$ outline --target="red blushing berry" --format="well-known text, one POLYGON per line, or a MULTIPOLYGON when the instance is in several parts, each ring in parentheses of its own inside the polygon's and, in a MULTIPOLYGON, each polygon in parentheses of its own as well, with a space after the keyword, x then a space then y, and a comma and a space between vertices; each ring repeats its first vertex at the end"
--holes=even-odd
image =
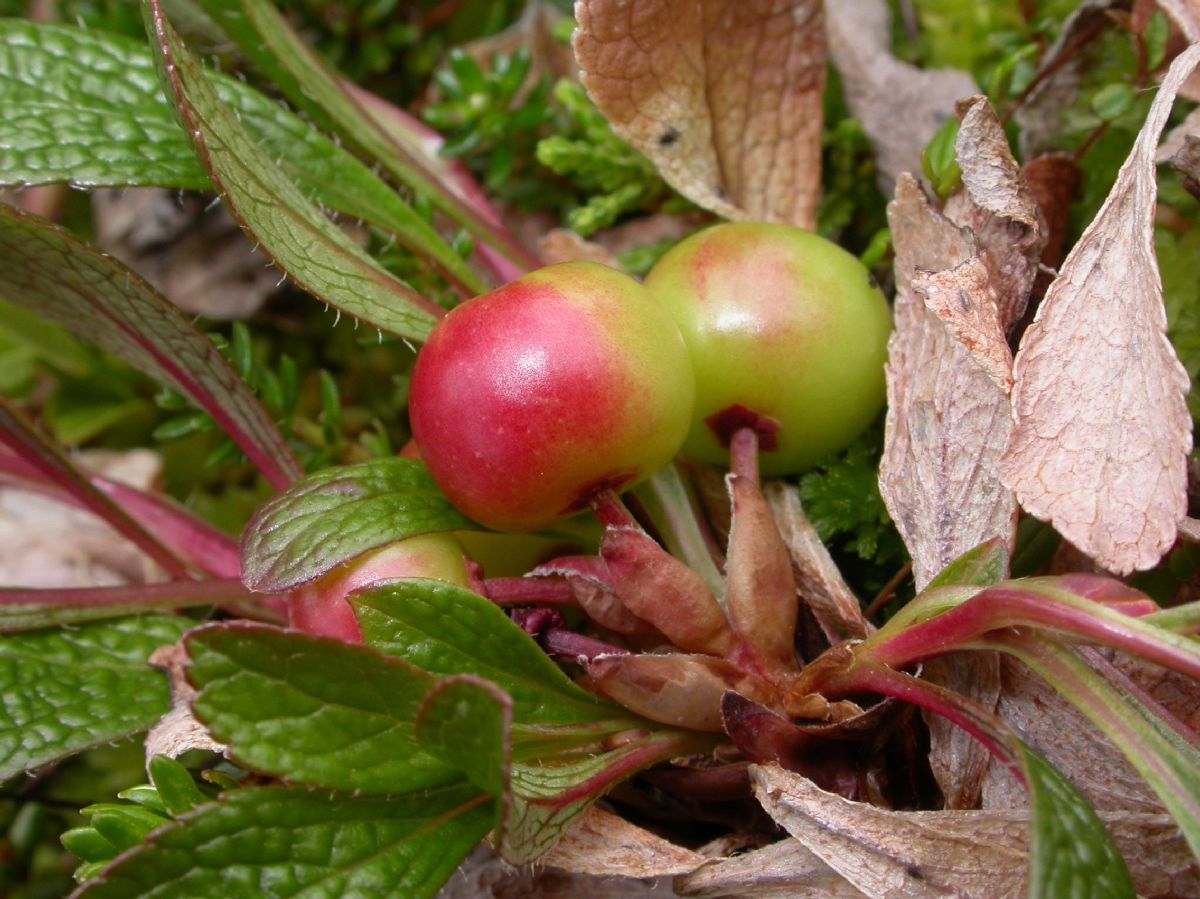
POLYGON ((600 491, 625 489, 670 461, 680 448, 692 415, 693 377, 686 347, 672 319, 638 282, 613 269, 592 263, 567 263, 546 267, 454 309, 438 324, 418 357, 411 384, 410 413, 413 433, 433 477, 455 505, 474 520, 498 530, 537 530, 586 507, 600 491))

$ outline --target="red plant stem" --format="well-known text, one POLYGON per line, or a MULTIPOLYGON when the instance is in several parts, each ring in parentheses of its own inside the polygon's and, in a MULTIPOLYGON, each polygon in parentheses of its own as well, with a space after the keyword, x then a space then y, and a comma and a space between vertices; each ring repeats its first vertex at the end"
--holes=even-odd
POLYGON ((68 459, 44 440, 5 403, 0 403, 0 440, 46 480, 70 494, 81 506, 99 517, 136 546, 175 579, 189 579, 192 575, 186 564, 174 553, 156 539, 124 510, 89 482, 68 459))
POLYGON ((948 612, 861 647, 871 662, 900 669, 916 661, 955 650, 990 631, 1013 627, 1028 626, 1046 628, 1133 653, 1170 668, 1200 678, 1200 661, 1189 655, 1119 622, 1091 614, 1085 610, 1060 604, 1017 588, 997 587, 983 592, 948 612))
POLYGON ((154 609, 176 609, 210 605, 255 610, 257 617, 281 623, 285 618, 277 613, 277 604, 283 600, 279 596, 250 593, 236 577, 198 581, 188 580, 162 583, 103 587, 69 588, 0 588, 0 607, 27 606, 66 609, 86 609, 107 608, 146 611, 154 609))
POLYGON ((640 770, 658 762, 694 753, 712 747, 711 737, 688 732, 665 740, 658 738, 627 752, 611 765, 592 777, 541 803, 533 799, 534 804, 555 808, 560 808, 587 797, 600 795, 613 785, 640 770))
POLYGON ((1096 672, 1120 690, 1130 695, 1149 711, 1169 726, 1196 749, 1200 751, 1200 734, 1187 725, 1173 712, 1161 703, 1156 698, 1124 672, 1103 656, 1099 650, 1089 647, 1083 647, 1079 653, 1096 672))
MULTIPOLYGON (((237 542, 172 501, 93 473, 83 472, 95 487, 114 501, 170 548, 216 578, 231 578, 240 576, 240 556, 237 542)), ((84 509, 89 509, 80 499, 48 479, 43 472, 16 456, 0 451, 0 481, 6 475, 11 476, 13 486, 34 491, 63 503, 84 509)))
POLYGON ((759 439, 756 430, 751 427, 741 427, 734 432, 730 439, 731 470, 734 474, 746 478, 756 485, 760 484, 759 460, 759 439))
POLYGON ((630 655, 629 651, 577 633, 572 631, 560 628, 550 628, 543 634, 542 641, 547 654, 558 656, 571 661, 578 660, 591 661, 600 656, 609 655, 630 655))
POLYGON ((1027 785, 1023 766, 1013 747, 1001 738, 1005 725, 981 706, 961 695, 937 685, 882 665, 861 661, 849 670, 832 676, 814 686, 827 700, 868 691, 903 700, 947 719, 973 736, 1023 784, 1027 785))
POLYGON ((605 527, 614 529, 629 528, 641 530, 640 526, 618 495, 612 489, 605 489, 598 493, 591 501, 590 505, 599 520, 605 527))
POLYGON ((484 596, 500 606, 522 605, 578 606, 573 589, 565 578, 549 577, 507 577, 484 579, 484 596))

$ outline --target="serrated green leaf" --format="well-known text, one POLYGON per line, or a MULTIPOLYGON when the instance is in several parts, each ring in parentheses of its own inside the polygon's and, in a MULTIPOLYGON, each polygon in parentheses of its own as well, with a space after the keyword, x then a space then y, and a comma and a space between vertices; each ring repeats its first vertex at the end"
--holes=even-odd
POLYGON ((169 815, 176 817, 205 802, 206 798, 200 791, 189 771, 178 762, 162 755, 153 757, 149 765, 149 773, 155 789, 169 815))
POLYGON ((242 541, 242 571, 244 582, 250 589, 263 592, 279 592, 300 585, 369 550, 424 533, 475 527, 442 494, 421 462, 395 457, 385 457, 354 465, 328 469, 308 477, 262 507, 248 523, 242 541))
POLYGON ((1101 822, 1087 801, 1070 782, 1038 753, 1021 743, 1031 797, 1032 824, 1029 899, 1127 899, 1136 894, 1124 861, 1101 822))
POLYGON ((629 722, 622 710, 601 702, 573 683, 499 607, 474 592, 441 581, 413 580, 378 587, 355 594, 352 599, 367 643, 384 653, 406 659, 423 670, 442 676, 469 674, 490 680, 512 697, 517 724, 570 725, 612 719, 629 722))
POLYGON ((1003 540, 999 538, 993 538, 967 551, 948 565, 927 585, 927 589, 953 585, 966 585, 987 587, 998 583, 1008 577, 1009 558, 1008 549, 1003 540))
POLYGON ((0 709, 0 781, 27 770, 145 729, 154 724, 171 707, 167 678, 146 663, 154 649, 177 641, 189 623, 182 619, 166 617, 143 617, 83 626, 77 629, 31 633, 0 638, 0 691, 6 699, 0 709))
POLYGON ((418 744, 429 753, 464 773, 471 782, 484 791, 498 797, 506 791, 510 758, 510 733, 512 725, 512 700, 494 684, 469 675, 461 675, 445 679, 433 688, 421 704, 417 716, 414 731, 418 744))
POLYGON ((444 311, 388 273, 313 205, 254 140, 217 93, 163 14, 157 0, 142 0, 149 31, 153 34, 164 85, 177 103, 186 128, 220 195, 265 252, 303 289, 363 321, 402 336, 423 340, 444 311))
POLYGON ((0 295, 101 346, 154 379, 187 394, 225 429, 276 486, 283 488, 303 472, 270 417, 211 342, 174 307, 141 278, 118 261, 91 248, 62 228, 15 208, 0 204, 0 295))
POLYGON ((232 624, 209 626, 192 631, 185 640, 189 655, 188 678, 201 691, 192 704, 196 715, 244 766, 305 784, 369 795, 397 794, 451 782, 462 776, 453 768, 418 748, 412 729, 420 704, 435 682, 431 676, 400 660, 386 658, 368 649, 258 625, 232 624))
MULTIPOLYGON (((143 186, 211 190, 212 184, 163 96, 149 47, 119 35, 16 19, 0 21, 0 105, 7 113, 0 121, 0 184, 34 184, 68 182, 83 186, 143 186)), ((211 74, 212 84, 221 100, 233 109, 250 134, 308 198, 321 206, 370 223, 394 234, 405 246, 433 260, 475 293, 486 287, 440 235, 364 164, 298 117, 249 86, 230 77, 211 74)))
POLYGON ((439 210, 514 261, 531 269, 538 262, 451 186, 449 172, 426 147, 426 140, 413 129, 403 129, 393 120, 386 127, 366 110, 296 33, 273 4, 264 0, 200 0, 200 5, 295 107, 305 112, 321 127, 338 136, 367 159, 378 163, 392 177, 435 205, 439 210))
POLYGON ((460 785, 389 799, 355 799, 296 789, 268 788, 230 792, 220 802, 200 807, 157 835, 150 844, 133 850, 75 894, 82 899, 176 899, 180 897, 221 897, 225 899, 268 899, 303 896, 307 899, 341 899, 345 897, 403 897, 411 899, 433 896, 492 824, 491 804, 473 787, 460 785))

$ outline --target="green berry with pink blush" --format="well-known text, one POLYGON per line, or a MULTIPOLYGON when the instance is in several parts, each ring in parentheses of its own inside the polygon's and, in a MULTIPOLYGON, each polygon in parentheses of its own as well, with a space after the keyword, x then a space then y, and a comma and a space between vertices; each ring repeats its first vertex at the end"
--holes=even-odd
POLYGON ((690 236, 668 251, 648 274, 644 284, 675 320, 691 353, 697 396, 684 452, 697 459, 728 465, 730 439, 739 428, 750 427, 757 432, 762 472, 775 475, 799 472, 852 442, 879 413, 885 398, 884 372, 891 321, 889 306, 865 267, 850 253, 816 234, 785 225, 741 222, 718 225, 690 236))

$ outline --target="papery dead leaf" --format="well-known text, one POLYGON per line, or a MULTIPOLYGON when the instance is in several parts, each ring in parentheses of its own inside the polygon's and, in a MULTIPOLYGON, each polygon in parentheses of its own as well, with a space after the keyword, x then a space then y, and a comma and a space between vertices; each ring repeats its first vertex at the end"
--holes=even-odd
POLYGON ((700 206, 729 218, 784 222, 813 229, 820 188, 821 144, 826 55, 822 5, 818 0, 703 0, 699 3, 671 0, 631 3, 614 0, 578 0, 574 44, 585 88, 617 133, 652 160, 667 183, 700 206))
POLYGON ((437 899, 611 899, 618 896, 622 899, 670 899, 677 895, 671 888, 669 877, 642 879, 618 876, 602 876, 572 873, 539 864, 514 867, 494 855, 485 842, 480 845, 449 879, 437 895, 437 899))
MULTIPOLYGON (((1067 777, 1098 811, 1125 811, 1158 814, 1164 813, 1163 807, 1153 791, 1125 758, 1124 754, 1079 711, 1047 683, 1011 657, 1002 656, 1000 667, 1000 693, 996 711, 1021 739, 1042 753, 1050 763, 1067 777)), ((983 780, 982 807, 989 809, 1025 807, 1028 795, 1002 765, 991 765, 983 780)))
POLYGON ((929 310, 935 314, 1000 390, 1007 395, 1011 388, 1012 354, 1001 326, 999 298, 992 286, 992 276, 983 260, 976 255, 951 269, 939 272, 917 272, 912 276, 911 289, 922 296, 929 310))
POLYGON ((912 557, 917 590, 921 589, 950 561, 987 539, 999 536, 1011 546, 1015 530, 1016 502, 999 480, 996 467, 1011 425, 1007 396, 913 291, 912 280, 916 270, 944 271, 968 261, 976 253, 972 240, 936 210, 913 177, 906 174, 898 179, 895 198, 888 206, 889 221, 896 245, 895 332, 890 340, 887 370, 888 400, 884 451, 880 469, 880 492, 912 557))
POLYGON ((1137 657, 1115 652, 1106 652, 1111 664, 1159 703, 1185 726, 1200 735, 1200 682, 1185 674, 1161 667, 1137 657))
POLYGON ((171 694, 171 707, 168 713, 149 730, 144 741, 146 764, 159 754, 174 759, 191 750, 200 750, 224 754, 226 747, 214 739, 207 727, 193 715, 191 704, 198 692, 187 680, 185 672, 188 656, 184 645, 180 642, 157 649, 149 659, 150 664, 163 670, 168 674, 171 694))
POLYGON ((1194 134, 1186 135, 1182 147, 1168 159, 1169 163, 1180 172, 1184 186, 1193 196, 1200 198, 1200 135, 1194 134))
POLYGON ((968 73, 950 69, 920 69, 891 55, 890 9, 884 0, 839 0, 826 6, 827 29, 831 59, 842 77, 844 95, 851 114, 861 122, 874 147, 883 192, 890 195, 894 181, 904 171, 920 171, 922 152, 936 131, 954 112, 956 100, 979 93, 978 88, 968 73))
POLYGON ((989 287, 995 294, 998 305, 997 315, 1002 336, 1019 320, 1025 310, 1047 237, 1036 200, 1024 180, 1021 169, 1011 151, 1002 125, 987 98, 980 96, 961 101, 957 108, 961 120, 955 143, 955 151, 962 175, 962 189, 948 199, 943 213, 954 223, 969 230, 988 276, 989 287))
MULTIPOLYGON (((30 587, 69 587, 114 586, 126 583, 142 583, 162 577, 156 566, 124 537, 90 513, 54 499, 14 487, 0 487, 0 583, 30 587)), ((147 489, 161 474, 161 458, 149 449, 118 453, 93 451, 80 455, 79 462, 88 470, 141 489, 147 489)))
POLYGON ((1061 534, 1107 569, 1122 574, 1154 566, 1175 540, 1177 522, 1186 514, 1187 455, 1191 447, 1191 420, 1185 400, 1190 380, 1167 337, 1161 284, 1153 248, 1153 220, 1156 191, 1154 151, 1177 89, 1200 59, 1200 46, 1194 46, 1174 61, 1134 146, 1106 202, 1068 256, 1025 335, 1014 364, 1013 413, 1015 424, 1001 464, 1003 478, 1029 513, 1052 523, 1061 534))
MULTIPOLYGON (((992 756, 980 742, 964 730, 938 715, 922 713, 929 730, 931 747, 929 757, 933 774, 942 792, 945 809, 973 809, 979 806, 985 776, 991 765, 992 756)), ((1000 658, 996 653, 972 652, 931 659, 925 662, 923 676, 933 683, 968 697, 990 712, 996 711, 1000 693, 1000 658)))
POLYGON ((1195 0, 1158 0, 1158 4, 1175 23, 1190 43, 1200 41, 1200 4, 1195 0))
POLYGON ((184 311, 219 320, 244 319, 258 310, 279 288, 281 274, 246 242, 244 234, 222 205, 213 206, 208 197, 159 189, 96 190, 93 195, 99 245, 140 273, 184 311))
POLYGON ((611 252, 599 244, 587 240, 569 229, 555 228, 544 235, 538 245, 538 254, 541 261, 547 265, 569 262, 585 261, 598 263, 619 269, 620 265, 611 252))
MULTIPOLYGON (((803 844, 867 895, 877 897, 954 897, 990 899, 1025 896, 1030 813, 1025 809, 983 811, 895 812, 853 802, 820 790, 803 778, 773 766, 753 766, 751 772, 757 795, 769 813, 803 844)), ((1196 864, 1181 833, 1168 815, 1121 811, 1100 812, 1100 816, 1127 864, 1139 896, 1194 896, 1200 886, 1196 864)))
POLYGON ((550 851, 539 859, 539 864, 555 867, 574 873, 605 875, 619 875, 640 879, 688 873, 705 863, 706 859, 697 853, 672 843, 596 806, 591 806, 550 851))
POLYGON ((775 481, 765 485, 763 491, 792 560, 800 594, 822 626, 831 643, 843 638, 864 637, 874 629, 863 617, 860 603, 849 588, 819 535, 804 511, 797 488, 782 481, 775 481))
POLYGON ((675 888, 680 895, 718 898, 734 896, 750 899, 862 899, 864 894, 827 865, 799 841, 789 838, 755 851, 709 863, 692 873, 675 878, 675 888))
POLYGON ((1027 820, 1025 814, 963 811, 895 812, 851 801, 819 789, 808 780, 774 766, 752 766, 751 775, 756 795, 771 817, 822 860, 869 896, 908 897, 975 897, 997 899, 1024 895, 1027 866, 1027 820))

